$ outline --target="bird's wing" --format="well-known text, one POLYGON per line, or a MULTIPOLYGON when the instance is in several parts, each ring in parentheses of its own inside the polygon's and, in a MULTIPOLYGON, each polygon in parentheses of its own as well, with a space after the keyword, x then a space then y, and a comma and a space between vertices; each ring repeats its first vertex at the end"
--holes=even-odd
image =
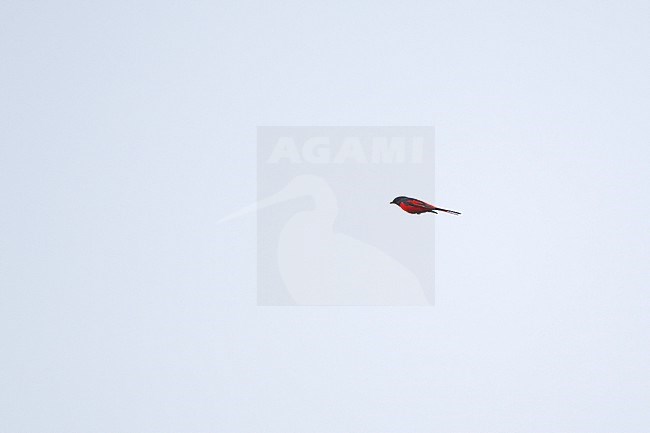
POLYGON ((415 199, 411 199, 408 201, 409 205, 420 208, 426 210, 431 210, 435 209, 435 207, 425 202, 415 199))

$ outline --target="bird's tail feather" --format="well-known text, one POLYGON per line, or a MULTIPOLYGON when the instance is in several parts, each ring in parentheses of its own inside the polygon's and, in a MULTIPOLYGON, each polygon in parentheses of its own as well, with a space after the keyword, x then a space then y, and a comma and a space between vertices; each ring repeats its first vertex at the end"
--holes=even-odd
POLYGON ((435 210, 436 210, 448 213, 455 215, 460 215, 461 213, 456 211, 450 210, 439 208, 435 208, 435 210))

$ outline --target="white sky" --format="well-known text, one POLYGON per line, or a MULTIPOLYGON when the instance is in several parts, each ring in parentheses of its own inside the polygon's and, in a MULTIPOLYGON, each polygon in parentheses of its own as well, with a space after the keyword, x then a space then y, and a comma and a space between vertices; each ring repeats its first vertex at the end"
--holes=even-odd
POLYGON ((650 162, 649 3, 640 1, 460 2, 102 2, 1 2, 0 7, 0 296, 0 419, 6 432, 454 432, 648 432, 650 372, 648 168, 650 162), (437 218, 435 308, 261 308, 255 306, 255 219, 218 227, 217 219, 255 200, 255 137, 257 125, 430 125, 436 126, 436 200, 462 210, 461 218, 437 218))

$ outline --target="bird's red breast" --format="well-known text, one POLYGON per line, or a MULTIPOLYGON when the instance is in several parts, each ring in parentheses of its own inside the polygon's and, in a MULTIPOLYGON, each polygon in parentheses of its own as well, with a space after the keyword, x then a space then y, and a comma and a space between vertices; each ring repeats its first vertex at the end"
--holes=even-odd
POLYGON ((399 205, 403 210, 409 213, 414 214, 418 214, 426 212, 431 212, 436 208, 429 204, 419 200, 413 199, 402 201, 399 205))

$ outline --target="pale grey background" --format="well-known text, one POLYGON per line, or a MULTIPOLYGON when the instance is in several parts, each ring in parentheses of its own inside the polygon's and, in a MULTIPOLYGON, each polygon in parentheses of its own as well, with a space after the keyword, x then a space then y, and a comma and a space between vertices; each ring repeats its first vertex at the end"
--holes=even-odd
POLYGON ((2 1, 0 10, 0 431, 9 433, 66 432, 648 432, 650 369, 648 173, 650 134, 648 1, 460 2, 42 2, 2 1), (437 200, 461 203, 462 219, 437 219, 436 307, 427 308, 260 308, 255 305, 255 219, 224 229, 215 220, 255 199, 255 125, 415 125, 432 123, 437 128, 437 200))

